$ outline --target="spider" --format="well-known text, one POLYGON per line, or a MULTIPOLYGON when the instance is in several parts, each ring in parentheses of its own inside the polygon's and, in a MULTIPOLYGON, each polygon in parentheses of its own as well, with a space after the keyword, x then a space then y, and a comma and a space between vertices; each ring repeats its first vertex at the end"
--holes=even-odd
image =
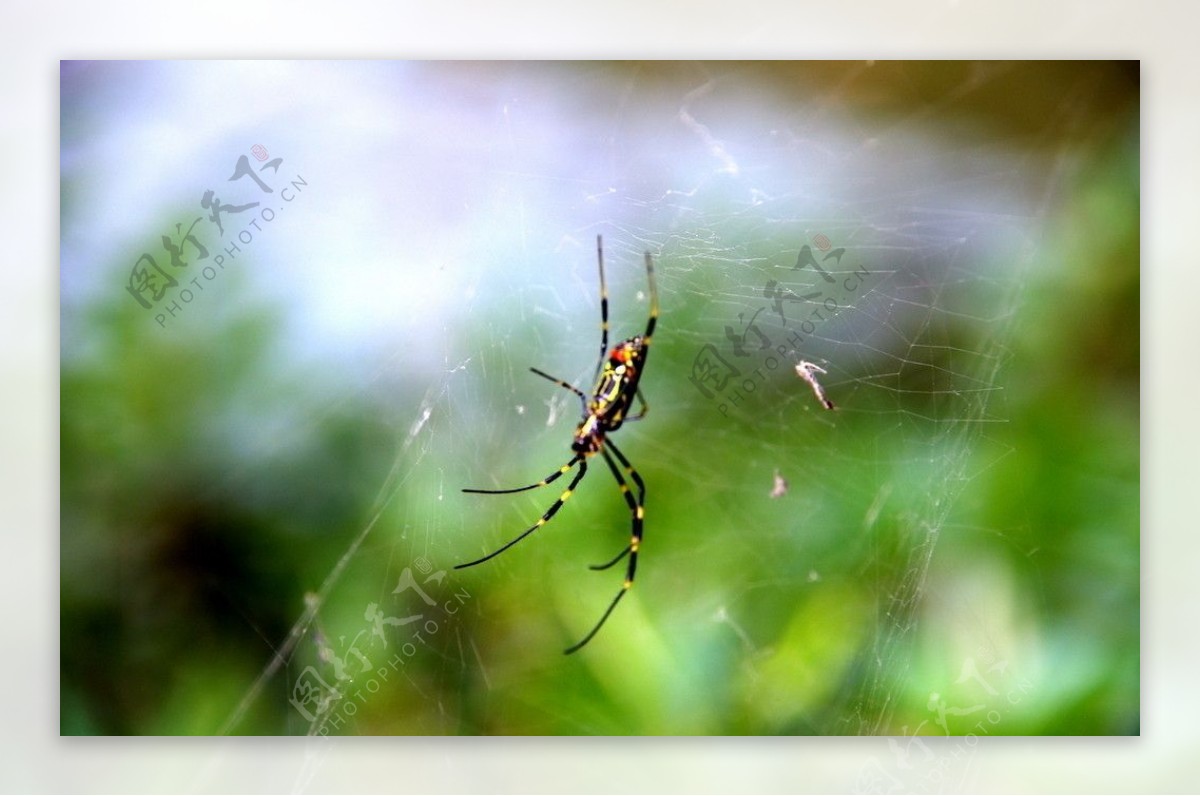
POLYGON ((643 419, 649 407, 639 387, 658 314, 658 300, 651 254, 644 253, 649 285, 650 311, 645 333, 625 340, 608 351, 608 297, 605 283, 602 238, 597 235, 597 249, 600 289, 601 325, 600 355, 594 376, 595 386, 590 396, 568 383, 532 367, 532 372, 575 394, 581 400, 582 417, 571 442, 573 457, 555 472, 542 480, 524 487, 500 490, 462 489, 466 493, 489 494, 511 494, 547 486, 578 465, 578 469, 566 489, 536 523, 503 546, 482 558, 454 567, 461 569, 481 564, 507 550, 549 522, 569 498, 586 473, 588 460, 599 452, 615 479, 631 513, 632 534, 630 543, 611 561, 588 567, 596 571, 607 570, 628 556, 626 574, 622 586, 592 630, 580 641, 565 650, 564 654, 574 653, 586 645, 598 632, 634 582, 638 553, 643 534, 645 495, 645 483, 628 459, 607 436, 625 422, 643 419), (622 468, 637 487, 637 497, 632 494, 622 468), (637 414, 627 415, 636 396, 640 406, 637 414))

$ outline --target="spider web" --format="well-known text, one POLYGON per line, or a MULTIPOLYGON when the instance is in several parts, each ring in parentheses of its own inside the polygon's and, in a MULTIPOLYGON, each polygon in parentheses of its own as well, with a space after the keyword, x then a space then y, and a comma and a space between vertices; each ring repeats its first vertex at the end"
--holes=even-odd
MULTIPOLYGON (((363 396, 381 409, 383 465, 360 476, 373 496, 354 518, 335 524, 344 544, 312 583, 287 636, 268 639, 267 664, 240 692, 219 730, 294 733, 888 733, 906 688, 932 561, 963 493, 1006 452, 1003 433, 1009 337, 1060 179, 1075 164, 1067 136, 1091 110, 1099 77, 1082 69, 1040 107, 1052 107, 1038 123, 984 114, 990 92, 1032 73, 1004 64, 952 65, 936 80, 905 64, 298 65, 236 75, 258 97, 300 81, 313 88, 306 99, 272 100, 248 124, 305 173, 313 202, 259 250, 263 269, 193 308, 172 334, 183 335, 240 290, 285 305, 289 335, 279 369, 317 362, 324 372, 315 407, 293 410, 299 428, 363 396), (559 495, 558 486, 505 497, 460 494, 461 487, 513 488, 549 475, 568 458, 578 399, 528 372, 533 365, 588 390, 599 346, 595 236, 604 236, 612 343, 642 331, 648 309, 642 251, 654 256, 662 310, 642 387, 651 411, 614 437, 648 482, 646 534, 636 586, 588 648, 567 659, 559 652, 589 630, 621 583, 619 571, 586 572, 626 544, 627 511, 603 467, 594 466, 559 516, 528 539, 480 568, 453 570, 517 536, 559 495), (816 627, 836 638, 801 661, 792 652, 816 627), (827 411, 795 366, 818 365, 814 378, 837 409, 827 411)), ((292 431, 273 423, 240 443, 270 459, 292 431)), ((199 88, 185 67, 169 66, 180 103, 199 88)), ((208 489, 235 490, 233 475, 208 489)))

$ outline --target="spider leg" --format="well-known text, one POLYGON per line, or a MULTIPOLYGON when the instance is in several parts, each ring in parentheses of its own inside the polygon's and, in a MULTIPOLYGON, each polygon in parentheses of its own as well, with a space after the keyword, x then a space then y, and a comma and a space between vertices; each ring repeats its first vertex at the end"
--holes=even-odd
POLYGON ((632 537, 629 546, 610 562, 591 569, 605 569, 617 563, 627 555, 629 556, 625 579, 620 589, 596 625, 581 641, 564 651, 564 654, 570 654, 582 648, 596 635, 624 595, 633 586, 636 570, 638 552, 643 534, 645 485, 642 479, 621 451, 610 441, 606 441, 606 445, 600 452, 613 475, 630 509, 632 517, 632 537), (636 500, 631 493, 627 482, 610 455, 609 450, 615 455, 638 488, 638 496, 636 500))
MULTIPOLYGON (((540 481, 523 487, 510 489, 494 490, 467 488, 461 490, 466 493, 485 494, 508 494, 526 491, 548 485, 570 470, 576 463, 584 461, 582 456, 576 456, 554 473, 540 481)), ((573 489, 574 482, 571 483, 573 489)))
POLYGON ((647 271, 650 293, 650 314, 646 329, 643 335, 645 345, 649 346, 659 313, 659 304, 652 258, 648 251, 644 254, 647 271))
POLYGON ((607 619, 622 598, 628 590, 627 585, 619 591, 595 627, 579 642, 563 652, 568 655, 577 651, 587 644, 596 634, 604 624, 607 619))
MULTIPOLYGON (((477 560, 455 566, 454 569, 461 569, 473 566, 487 561, 505 551, 513 546, 550 521, 572 494, 575 488, 587 471, 587 461, 581 457, 577 457, 571 462, 579 462, 580 468, 565 491, 535 524, 495 551, 477 560)), ((552 480, 566 470, 564 469, 549 478, 545 483, 552 480)))
POLYGON ((589 565, 589 569, 596 571, 602 571, 610 568, 623 559, 631 550, 631 546, 627 545, 615 558, 603 564, 597 565, 589 565))
POLYGON ((602 451, 610 468, 626 496, 626 500, 630 507, 633 520, 631 541, 629 547, 630 558, 626 577, 627 587, 631 586, 635 575, 638 551, 643 535, 645 496, 645 482, 623 453, 610 441, 606 441, 606 446, 602 451), (629 493, 626 483, 608 457, 609 450, 615 455, 637 487, 638 493, 636 500, 629 493))
POLYGON ((588 397, 579 389, 565 381, 552 376, 536 368, 531 367, 530 370, 534 373, 576 394, 581 399, 583 414, 588 414, 588 397))
POLYGON ((597 234, 597 248, 600 290, 601 316, 601 324, 602 338, 600 348, 600 354, 593 381, 598 378, 607 354, 609 329, 608 310, 608 297, 604 273, 602 237, 597 234))
POLYGON ((622 422, 628 422, 640 420, 645 416, 648 411, 648 404, 639 388, 636 392, 635 395, 641 406, 640 411, 635 415, 625 417, 622 422))
MULTIPOLYGON (((618 484, 619 488, 635 518, 638 513, 638 507, 644 505, 644 496, 645 488, 640 476, 629 465, 627 460, 621 455, 623 461, 630 476, 634 478, 639 490, 638 498, 635 500, 629 490, 628 483, 617 468, 607 450, 602 449, 605 461, 618 484)), ((614 559, 602 564, 589 566, 590 570, 601 571, 610 568, 620 561, 633 550, 634 545, 632 543, 624 548, 614 559)), ((607 446, 612 447, 611 441, 607 441, 607 446)), ((642 538, 639 531, 635 538, 642 538)))

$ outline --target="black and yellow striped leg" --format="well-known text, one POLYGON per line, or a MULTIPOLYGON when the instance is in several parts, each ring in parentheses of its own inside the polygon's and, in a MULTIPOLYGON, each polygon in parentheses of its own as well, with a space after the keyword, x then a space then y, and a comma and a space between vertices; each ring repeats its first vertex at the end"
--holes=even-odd
POLYGON ((609 441, 601 451, 605 461, 617 482, 631 512, 632 518, 632 535, 630 544, 613 560, 602 565, 590 567, 595 570, 607 569, 629 555, 629 559, 625 579, 620 589, 599 621, 581 641, 566 650, 564 654, 571 654, 586 645, 601 628, 626 592, 632 587, 635 578, 638 552, 643 534, 645 486, 643 480, 620 450, 609 441), (628 483, 609 453, 610 449, 621 463, 638 488, 638 498, 634 498, 629 489, 628 483))
MULTIPOLYGON (((604 451, 608 460, 607 454, 610 450, 618 459, 628 475, 636 485, 638 490, 638 494, 635 504, 629 501, 633 517, 633 527, 631 541, 629 548, 630 560, 626 580, 631 586, 635 572, 638 551, 643 535, 645 504, 645 484, 640 475, 621 451, 609 440, 604 451)), ((609 462, 612 472, 617 476, 617 469, 609 462)), ((618 478, 619 483, 624 484, 624 479, 618 478)))
POLYGON ((650 314, 645 332, 643 333, 644 343, 649 347, 656 324, 659 313, 659 304, 656 283, 654 275, 653 262, 651 255, 646 251, 645 257, 650 293, 650 314))
MULTIPOLYGON (((472 562, 456 565, 454 569, 461 569, 473 566, 487 561, 510 548, 549 522, 569 498, 579 482, 584 476, 587 470, 587 461, 581 457, 576 457, 571 463, 578 462, 580 466, 578 471, 564 492, 536 523, 509 542, 493 552, 472 562)), ((547 483, 560 475, 565 469, 547 479, 547 483)))
POLYGON ((602 238, 597 234, 597 251, 600 287, 601 321, 602 338, 600 348, 600 355, 593 381, 597 378, 607 357, 609 327, 608 310, 608 297, 604 272, 602 238))
MULTIPOLYGON (((634 518, 635 526, 635 538, 640 539, 641 535, 637 518, 639 513, 638 509, 644 499, 644 484, 636 473, 630 467, 626 466, 626 471, 635 478, 639 488, 638 500, 635 500, 629 489, 627 481, 622 475, 606 449, 601 449, 605 461, 617 482, 620 490, 625 499, 634 518)), ((633 547, 632 541, 614 559, 602 564, 588 566, 595 571, 602 571, 610 568, 619 562, 632 551, 633 547)), ((612 446, 610 441, 607 445, 612 446)))
POLYGON ((557 378, 536 368, 532 367, 529 369, 534 373, 576 394, 581 400, 583 415, 588 414, 588 397, 579 389, 563 380, 557 378))
POLYGON ((576 456, 554 473, 541 481, 525 486, 518 488, 495 490, 468 488, 461 489, 464 493, 485 494, 509 494, 516 493, 546 486, 556 480, 571 469, 575 464, 583 460, 583 456, 576 456))

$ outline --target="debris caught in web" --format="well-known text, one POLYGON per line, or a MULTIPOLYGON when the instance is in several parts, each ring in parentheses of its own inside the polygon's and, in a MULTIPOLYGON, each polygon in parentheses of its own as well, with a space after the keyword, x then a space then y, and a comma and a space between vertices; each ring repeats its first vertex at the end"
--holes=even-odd
POLYGON ((788 490, 788 484, 787 480, 783 478, 778 470, 774 470, 773 486, 769 495, 772 499, 776 499, 786 494, 788 490))
POLYGON ((827 374, 827 371, 815 364, 802 360, 795 366, 796 374, 810 384, 817 398, 826 409, 833 410, 835 407, 832 401, 828 400, 825 395, 824 390, 816 378, 815 373, 827 374))

